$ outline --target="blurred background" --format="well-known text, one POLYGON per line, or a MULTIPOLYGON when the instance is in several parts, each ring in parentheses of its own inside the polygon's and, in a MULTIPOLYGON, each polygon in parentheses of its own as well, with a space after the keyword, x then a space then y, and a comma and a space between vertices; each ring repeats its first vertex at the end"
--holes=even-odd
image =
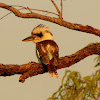
MULTIPOLYGON (((50 28, 55 40, 59 47, 59 53, 60 57, 72 54, 88 45, 90 43, 96 42, 100 42, 100 37, 87 33, 71 30, 53 23, 38 19, 27 18, 27 19, 17 17, 13 14, 11 14, 0 20, 0 63, 5 64, 24 64, 29 62, 32 61, 38 62, 35 52, 35 44, 31 42, 22 42, 22 38, 23 39, 30 35, 33 28, 37 26, 39 24, 43 24, 50 28)), ((4 77, 0 76, 0 98, 3 100, 45 100, 49 97, 58 89, 61 84, 61 80, 65 72, 65 70, 69 69, 73 71, 79 71, 83 77, 84 76, 90 75, 95 72, 98 68, 94 68, 94 65, 97 63, 93 60, 96 56, 97 55, 93 55, 86 58, 78 63, 73 65, 68 68, 65 68, 58 70, 59 78, 57 79, 54 77, 50 77, 48 73, 46 73, 29 78, 23 83, 18 82, 20 75, 16 75, 4 77)), ((85 25, 89 25, 94 27, 100 29, 100 22, 99 20, 100 16, 99 12, 100 6, 100 1, 98 0, 63 0, 63 17, 66 21, 79 24, 85 25)), ((21 0, 1 0, 1 2, 10 5, 18 5, 27 7, 37 9, 47 10, 56 13, 56 10, 50 0, 21 0)), ((2 8, 0 8, 0 18, 6 14, 10 12, 9 11, 2 8)), ((57 16, 46 13, 43 13, 39 12, 40 13, 48 16, 52 16, 56 17, 57 16)), ((60 0, 55 0, 55 1, 60 8, 60 0)), ((30 11, 20 10, 22 12, 28 12, 30 11)))

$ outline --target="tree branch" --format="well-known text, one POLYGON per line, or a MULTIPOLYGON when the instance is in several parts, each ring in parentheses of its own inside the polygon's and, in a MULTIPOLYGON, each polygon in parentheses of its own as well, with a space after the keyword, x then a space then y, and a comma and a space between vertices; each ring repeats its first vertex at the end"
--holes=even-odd
MULTIPOLYGON (((21 65, 6 65, 0 64, 0 75, 3 76, 8 76, 16 74, 22 74, 22 77, 21 75, 19 81, 22 82, 24 82, 26 78, 27 79, 29 77, 36 76, 34 75, 42 74, 46 72, 47 72, 42 65, 42 64, 34 62, 29 62, 29 63, 21 65)), ((88 56, 95 54, 96 54, 100 55, 100 43, 95 43, 93 44, 88 46, 84 48, 73 54, 68 56, 62 57, 59 58, 58 63, 57 69, 59 69, 63 68, 68 67, 74 64, 87 57, 88 56)))
POLYGON ((80 24, 76 24, 65 21, 65 20, 53 17, 43 15, 32 12, 33 13, 22 13, 16 9, 11 6, 7 5, 3 3, 0 3, 0 7, 8 10, 13 12, 16 16, 23 18, 33 18, 40 19, 55 23, 61 26, 63 26, 73 30, 81 31, 84 32, 94 34, 98 36, 100 36, 100 30, 92 27, 88 25, 84 26, 80 24))

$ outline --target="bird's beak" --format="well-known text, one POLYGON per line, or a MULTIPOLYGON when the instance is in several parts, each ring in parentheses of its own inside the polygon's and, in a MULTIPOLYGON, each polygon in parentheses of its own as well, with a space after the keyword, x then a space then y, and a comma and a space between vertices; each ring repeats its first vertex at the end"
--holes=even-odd
POLYGON ((21 41, 31 41, 35 38, 32 36, 30 36, 26 38, 21 41))

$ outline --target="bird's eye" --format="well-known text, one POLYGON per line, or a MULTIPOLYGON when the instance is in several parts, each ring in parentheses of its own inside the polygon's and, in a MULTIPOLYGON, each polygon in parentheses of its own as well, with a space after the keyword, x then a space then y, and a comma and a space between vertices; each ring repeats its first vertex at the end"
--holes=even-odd
POLYGON ((40 39, 43 35, 42 32, 34 34, 35 35, 40 37, 40 39))

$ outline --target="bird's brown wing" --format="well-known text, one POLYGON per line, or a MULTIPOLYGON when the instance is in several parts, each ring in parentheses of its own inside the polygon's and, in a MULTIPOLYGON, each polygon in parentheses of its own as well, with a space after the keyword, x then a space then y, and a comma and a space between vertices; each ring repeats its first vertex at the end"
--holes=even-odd
POLYGON ((59 50, 57 45, 54 41, 50 40, 47 40, 40 42, 36 44, 37 52, 38 57, 40 58, 41 62, 45 64, 49 64, 51 59, 53 58, 54 60, 54 65, 57 65, 57 60, 59 56, 59 52, 58 54, 59 50))

